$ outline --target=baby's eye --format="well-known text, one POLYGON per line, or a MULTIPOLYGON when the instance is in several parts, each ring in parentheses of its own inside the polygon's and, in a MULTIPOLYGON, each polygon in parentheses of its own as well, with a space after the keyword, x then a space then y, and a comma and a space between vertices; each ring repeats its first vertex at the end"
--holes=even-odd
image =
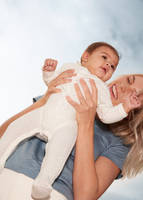
POLYGON ((106 60, 107 57, 105 56, 101 56, 106 60))
POLYGON ((114 71, 115 68, 114 65, 111 65, 111 67, 114 71))

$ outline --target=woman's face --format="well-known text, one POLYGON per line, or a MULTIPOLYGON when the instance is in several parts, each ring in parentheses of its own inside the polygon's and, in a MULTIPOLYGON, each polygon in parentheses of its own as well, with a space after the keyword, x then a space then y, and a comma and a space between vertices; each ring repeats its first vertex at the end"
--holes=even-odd
MULTIPOLYGON (((120 104, 118 103, 123 103, 128 94, 131 93, 136 92, 138 94, 142 89, 143 91, 143 77, 135 75, 123 75, 118 77, 114 80, 108 84, 109 89, 113 106, 120 104)), ((143 93, 142 93, 138 96, 141 103, 143 106, 143 93)))

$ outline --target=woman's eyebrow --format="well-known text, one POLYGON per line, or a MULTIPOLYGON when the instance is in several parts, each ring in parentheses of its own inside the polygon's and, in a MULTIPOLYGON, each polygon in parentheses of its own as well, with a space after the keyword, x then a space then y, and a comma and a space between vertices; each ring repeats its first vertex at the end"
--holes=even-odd
POLYGON ((133 79, 133 84, 135 81, 135 77, 136 76, 132 75, 133 79))

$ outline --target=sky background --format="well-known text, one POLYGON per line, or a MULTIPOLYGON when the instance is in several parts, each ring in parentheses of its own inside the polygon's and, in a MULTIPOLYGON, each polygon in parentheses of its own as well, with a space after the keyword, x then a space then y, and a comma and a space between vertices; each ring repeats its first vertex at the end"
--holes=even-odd
MULTIPOLYGON (((67 62, 75 62, 80 59, 81 55, 89 44, 99 41, 103 41, 111 44, 122 54, 122 58, 112 79, 122 74, 139 73, 143 73, 143 14, 143 0, 61 0, 0 0, 0 124, 13 115, 30 105, 33 97, 43 94, 47 90, 42 78, 41 68, 46 58, 53 58, 58 60, 58 67, 67 62)), ((115 181, 107 191, 99 200, 113 200, 141 200, 143 197, 143 174, 131 180, 126 180, 115 181)))

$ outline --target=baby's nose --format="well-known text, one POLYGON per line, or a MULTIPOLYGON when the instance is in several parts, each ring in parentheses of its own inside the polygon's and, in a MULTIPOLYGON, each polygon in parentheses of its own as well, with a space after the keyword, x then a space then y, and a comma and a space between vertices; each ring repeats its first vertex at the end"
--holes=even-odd
POLYGON ((106 63, 107 71, 111 68, 111 64, 108 62, 106 63))

